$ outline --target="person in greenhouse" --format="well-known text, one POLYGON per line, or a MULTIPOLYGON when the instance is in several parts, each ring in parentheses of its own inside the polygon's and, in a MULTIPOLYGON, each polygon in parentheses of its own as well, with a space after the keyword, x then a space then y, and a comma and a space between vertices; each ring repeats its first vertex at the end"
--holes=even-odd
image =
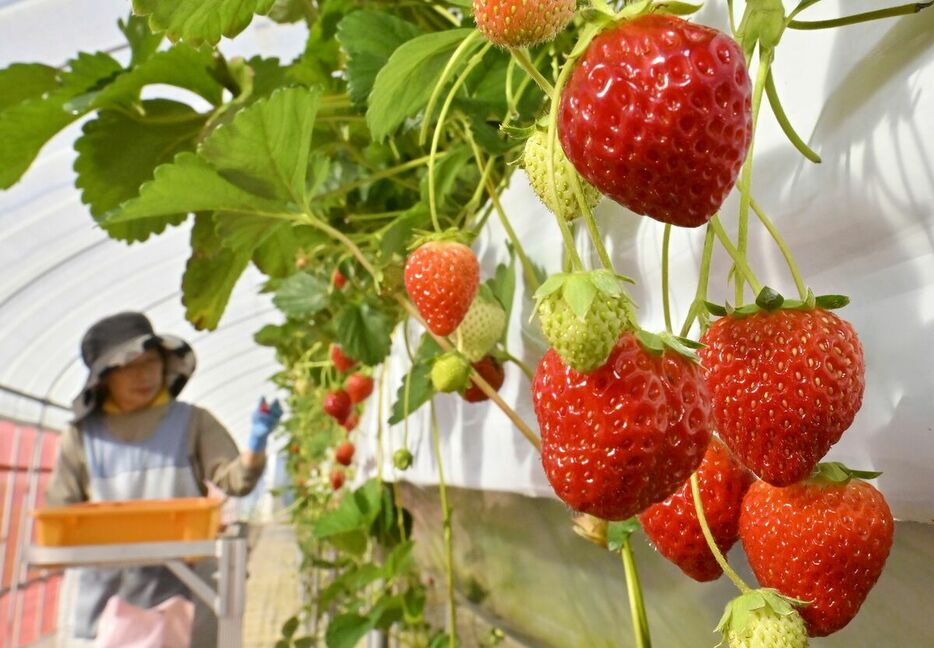
MULTIPOLYGON (((253 490, 264 470, 266 441, 283 413, 277 400, 268 406, 263 398, 254 413, 246 449, 240 452, 228 431, 206 409, 176 400, 197 366, 192 347, 178 336, 156 334, 149 320, 139 312, 122 312, 97 321, 85 334, 81 343, 81 355, 90 372, 83 388, 73 403, 74 423, 63 435, 46 494, 46 506, 61 506, 83 502, 200 497, 208 493, 207 480, 229 495, 242 496, 253 490)), ((178 594, 190 598, 189 589, 164 566, 121 569, 82 569, 79 573, 73 619, 75 638, 91 640, 97 635, 99 617, 113 595, 137 607, 151 608, 178 594)), ((206 645, 200 636, 191 645, 206 645)), ((201 628, 205 620, 197 619, 194 627, 201 628)), ((207 622, 207 635, 216 633, 207 622)))

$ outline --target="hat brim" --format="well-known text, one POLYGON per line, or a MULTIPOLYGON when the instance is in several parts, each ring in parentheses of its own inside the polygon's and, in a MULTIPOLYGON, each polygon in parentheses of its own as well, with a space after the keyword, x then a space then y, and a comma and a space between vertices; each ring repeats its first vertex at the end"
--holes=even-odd
POLYGON ((78 396, 74 399, 72 407, 75 417, 75 423, 79 422, 98 407, 103 379, 108 371, 124 366, 138 358, 150 349, 159 348, 163 350, 166 363, 165 372, 165 385, 172 397, 177 396, 191 377, 196 367, 196 360, 193 348, 184 340, 174 335, 146 334, 126 341, 110 349, 91 365, 87 379, 78 396))

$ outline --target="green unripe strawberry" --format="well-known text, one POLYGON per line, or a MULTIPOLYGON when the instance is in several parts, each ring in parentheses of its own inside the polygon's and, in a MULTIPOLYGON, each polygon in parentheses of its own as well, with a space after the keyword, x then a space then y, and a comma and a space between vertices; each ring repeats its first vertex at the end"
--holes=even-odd
POLYGON ((403 448, 396 451, 393 455, 393 464, 396 470, 402 471, 406 470, 412 465, 413 459, 413 454, 408 450, 403 448))
POLYGON ((523 164, 530 183, 537 196, 548 209, 557 215, 569 221, 583 215, 572 187, 572 179, 576 176, 579 182, 584 199, 589 208, 593 209, 602 197, 601 193, 580 176, 569 161, 559 143, 555 142, 553 151, 554 165, 554 183, 551 182, 547 164, 547 131, 537 128, 526 142, 523 157, 523 164))
POLYGON ((506 325, 506 315, 505 311, 488 286, 482 284, 466 315, 456 330, 454 335, 458 350, 472 363, 480 361, 495 345, 502 335, 506 325))
POLYGON ((435 390, 446 393, 462 391, 467 386, 470 372, 470 365, 463 356, 455 352, 448 352, 435 359, 431 372, 431 380, 435 390))
POLYGON ((622 290, 619 277, 605 271, 595 271, 555 275, 545 282, 536 293, 538 304, 537 310, 543 334, 565 364, 581 373, 590 373, 605 363, 623 331, 630 327, 633 317, 631 302, 622 290))
POLYGON ((736 598, 728 604, 719 624, 717 630, 721 631, 730 648, 805 648, 809 645, 805 622, 794 606, 803 602, 783 596, 775 590, 764 588, 750 591, 736 598))

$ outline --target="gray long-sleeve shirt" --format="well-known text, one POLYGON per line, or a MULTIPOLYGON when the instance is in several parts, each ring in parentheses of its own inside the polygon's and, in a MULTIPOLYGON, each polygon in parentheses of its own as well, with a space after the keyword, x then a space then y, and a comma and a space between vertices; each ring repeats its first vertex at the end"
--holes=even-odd
MULTIPOLYGON (((239 450, 228 432, 215 417, 202 408, 193 405, 188 433, 189 455, 196 482, 206 495, 205 479, 212 482, 228 495, 239 496, 247 494, 256 486, 265 466, 248 467, 241 462, 239 450)), ((54 469, 46 491, 46 506, 59 506, 88 501, 90 497, 90 483, 86 457, 80 430, 71 426, 62 436, 54 469)), ((168 403, 124 414, 104 414, 104 422, 109 432, 116 438, 127 443, 140 443, 155 431, 166 412, 168 403)))

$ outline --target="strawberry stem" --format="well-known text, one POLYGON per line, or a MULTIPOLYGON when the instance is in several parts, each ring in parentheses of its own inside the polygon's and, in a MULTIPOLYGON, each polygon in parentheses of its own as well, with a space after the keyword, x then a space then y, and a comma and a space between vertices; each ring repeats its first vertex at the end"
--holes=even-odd
POLYGON ((934 0, 926 2, 912 3, 833 19, 816 21, 804 21, 790 20, 787 25, 789 28, 801 30, 814 30, 847 26, 875 20, 917 13, 933 5, 934 0))
POLYGON ((442 510, 443 534, 445 549, 445 571, 447 588, 448 610, 448 635, 450 648, 457 648, 456 604, 454 594, 453 553, 453 538, 451 520, 451 510, 448 502, 443 467, 443 459, 440 446, 440 436, 437 421, 434 399, 430 400, 430 410, 432 430, 432 440, 438 473, 439 489, 442 510))
POLYGON ((773 76, 770 69, 766 82, 765 90, 768 98, 771 109, 784 133, 789 140, 804 157, 814 163, 820 163, 821 159, 819 155, 810 148, 795 131, 788 118, 779 99, 775 85, 773 76))
POLYGON ((507 359, 518 366, 526 376, 530 382, 534 380, 534 373, 528 365, 518 358, 510 353, 506 350, 504 352, 507 359))
POLYGON ((628 533, 624 539, 622 548, 620 552, 624 566, 634 635, 637 648, 651 648, 651 641, 648 622, 645 609, 641 585, 631 546, 631 537, 628 533))
POLYGON ((710 221, 710 224, 719 241, 733 261, 737 271, 740 276, 740 280, 744 279, 748 283, 755 294, 758 294, 761 290, 761 285, 744 258, 740 256, 736 248, 732 243, 723 228, 718 216, 714 216, 710 221))
POLYGON ((730 567, 715 541, 709 528, 704 512, 699 490, 699 486, 697 472, 692 474, 690 479, 692 494, 698 519, 702 532, 710 550, 717 562, 736 587, 744 594, 750 591, 749 587, 735 571, 730 567))
POLYGON ((808 291, 803 281, 799 270, 789 247, 772 222, 766 215, 754 199, 750 199, 750 203, 753 210, 759 219, 770 234, 779 248, 787 264, 795 282, 801 301, 807 301, 808 291))
POLYGON ((419 133, 419 145, 424 146, 427 140, 428 130, 435 105, 440 97, 441 92, 453 74, 454 70, 461 60, 478 42, 481 36, 480 32, 474 30, 465 38, 452 54, 444 68, 433 89, 427 105, 423 114, 423 119, 419 133))
POLYGON ((595 249, 599 257, 604 268, 609 271, 615 273, 615 268, 605 246, 602 236, 600 233, 592 210, 584 197, 579 177, 575 169, 568 163, 571 168, 569 169, 570 173, 571 187, 586 225, 595 249))
POLYGON ((515 62, 521 66, 528 76, 535 81, 547 96, 551 96, 554 90, 553 86, 549 83, 533 64, 524 49, 514 48, 510 48, 509 50, 515 62))
MULTIPOLYGON (((741 173, 738 236, 738 254, 745 261, 748 244, 748 226, 751 191, 751 182, 755 136, 762 97, 768 76, 773 55, 773 50, 766 48, 760 47, 760 59, 753 91, 751 108, 752 116, 752 132, 746 158, 741 173)), ((744 295, 744 288, 743 277, 736 275, 735 300, 737 307, 743 305, 744 295)), ((755 295, 760 291, 754 289, 755 295)))
POLYGON ((708 289, 710 268, 713 250, 714 228, 709 223, 706 229, 705 239, 696 293, 688 314, 680 332, 680 337, 686 337, 689 333, 695 318, 699 318, 701 322, 701 335, 704 331, 707 318, 699 315, 704 312, 708 289))
POLYGON ((435 157, 444 123, 450 108, 457 93, 475 67, 480 63, 487 52, 493 45, 488 42, 480 51, 473 55, 467 65, 452 85, 439 114, 432 140, 428 165, 428 181, 429 209, 433 225, 436 232, 442 232, 438 216, 435 192, 435 157))
POLYGON ((672 333, 672 328, 670 306, 669 281, 669 253, 671 229, 671 224, 666 222, 663 232, 661 270, 662 296, 665 326, 668 333, 672 333))

